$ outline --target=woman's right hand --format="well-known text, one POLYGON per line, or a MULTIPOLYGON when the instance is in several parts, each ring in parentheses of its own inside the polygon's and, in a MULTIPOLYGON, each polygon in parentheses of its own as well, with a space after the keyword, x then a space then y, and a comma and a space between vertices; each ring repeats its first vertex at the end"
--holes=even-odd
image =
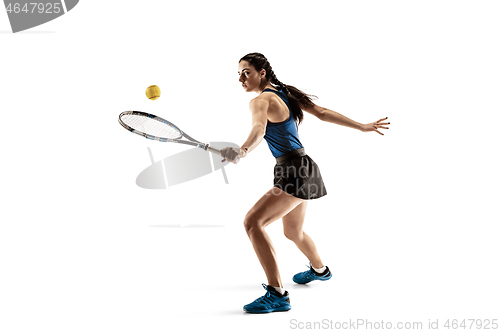
POLYGON ((241 157, 244 157, 244 151, 238 148, 228 147, 220 150, 221 154, 221 155, 224 159, 220 162, 224 162, 228 161, 233 163, 236 164, 238 163, 241 157))

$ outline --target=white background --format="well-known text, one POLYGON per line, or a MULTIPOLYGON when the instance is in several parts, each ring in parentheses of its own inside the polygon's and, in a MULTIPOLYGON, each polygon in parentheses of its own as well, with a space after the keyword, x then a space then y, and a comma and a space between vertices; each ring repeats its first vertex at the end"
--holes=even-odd
POLYGON ((0 332, 253 332, 290 331, 292 319, 304 323, 327 319, 336 322, 363 319, 375 322, 421 321, 426 329, 430 318, 442 326, 447 319, 498 319, 499 309, 499 171, 498 148, 500 53, 500 5, 493 1, 106 1, 85 0, 58 20, 12 35, 6 12, 0 10, 0 75, 2 214, 0 229, 0 332), (280 80, 319 97, 317 103, 365 124, 388 116, 392 126, 382 136, 321 122, 307 113, 299 133, 307 152, 320 166, 328 192, 326 197, 309 203, 304 229, 313 237, 323 260, 333 272, 332 280, 298 287, 291 280, 293 274, 306 269, 307 260, 283 234, 280 220, 267 228, 276 248, 283 282, 291 297, 292 311, 267 315, 244 315, 242 307, 265 293, 260 284, 267 281, 241 223, 247 211, 271 186, 274 161, 265 142, 239 164, 226 166, 230 185, 226 185, 220 172, 164 190, 146 190, 135 186, 136 176, 151 163, 147 146, 157 160, 187 149, 183 146, 146 141, 123 130, 116 119, 123 110, 142 110, 167 118, 199 140, 244 143, 250 129, 248 103, 255 95, 244 93, 238 81, 237 61, 249 51, 265 53, 280 80), (147 100, 144 91, 151 83, 160 86, 163 95, 156 101, 147 100))

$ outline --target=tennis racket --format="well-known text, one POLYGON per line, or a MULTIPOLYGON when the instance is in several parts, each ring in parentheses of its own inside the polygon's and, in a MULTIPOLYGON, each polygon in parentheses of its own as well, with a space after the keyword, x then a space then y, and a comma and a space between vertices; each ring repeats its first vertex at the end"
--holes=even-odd
POLYGON ((220 150, 214 148, 209 145, 194 139, 185 133, 172 123, 160 117, 140 111, 124 111, 119 116, 119 123, 126 129, 134 133, 149 139, 162 142, 172 142, 184 144, 197 147, 211 152, 216 154, 221 155, 220 150), (190 141, 181 140, 183 137, 190 141))

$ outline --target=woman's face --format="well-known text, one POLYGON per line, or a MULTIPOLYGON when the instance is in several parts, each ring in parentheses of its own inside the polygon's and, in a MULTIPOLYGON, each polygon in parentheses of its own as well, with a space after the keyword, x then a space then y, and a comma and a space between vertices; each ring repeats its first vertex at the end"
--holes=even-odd
POLYGON ((243 60, 239 63, 238 68, 239 80, 242 84, 243 89, 247 92, 255 91, 257 92, 261 85, 262 81, 265 77, 265 71, 264 69, 259 72, 251 65, 246 61, 243 60))

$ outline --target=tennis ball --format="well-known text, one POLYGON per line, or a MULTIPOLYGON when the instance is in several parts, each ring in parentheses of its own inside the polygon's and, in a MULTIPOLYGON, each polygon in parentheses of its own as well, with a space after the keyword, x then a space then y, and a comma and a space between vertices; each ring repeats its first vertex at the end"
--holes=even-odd
POLYGON ((146 92, 146 96, 151 100, 155 100, 159 98, 161 93, 159 87, 155 85, 151 85, 147 88, 146 92))

